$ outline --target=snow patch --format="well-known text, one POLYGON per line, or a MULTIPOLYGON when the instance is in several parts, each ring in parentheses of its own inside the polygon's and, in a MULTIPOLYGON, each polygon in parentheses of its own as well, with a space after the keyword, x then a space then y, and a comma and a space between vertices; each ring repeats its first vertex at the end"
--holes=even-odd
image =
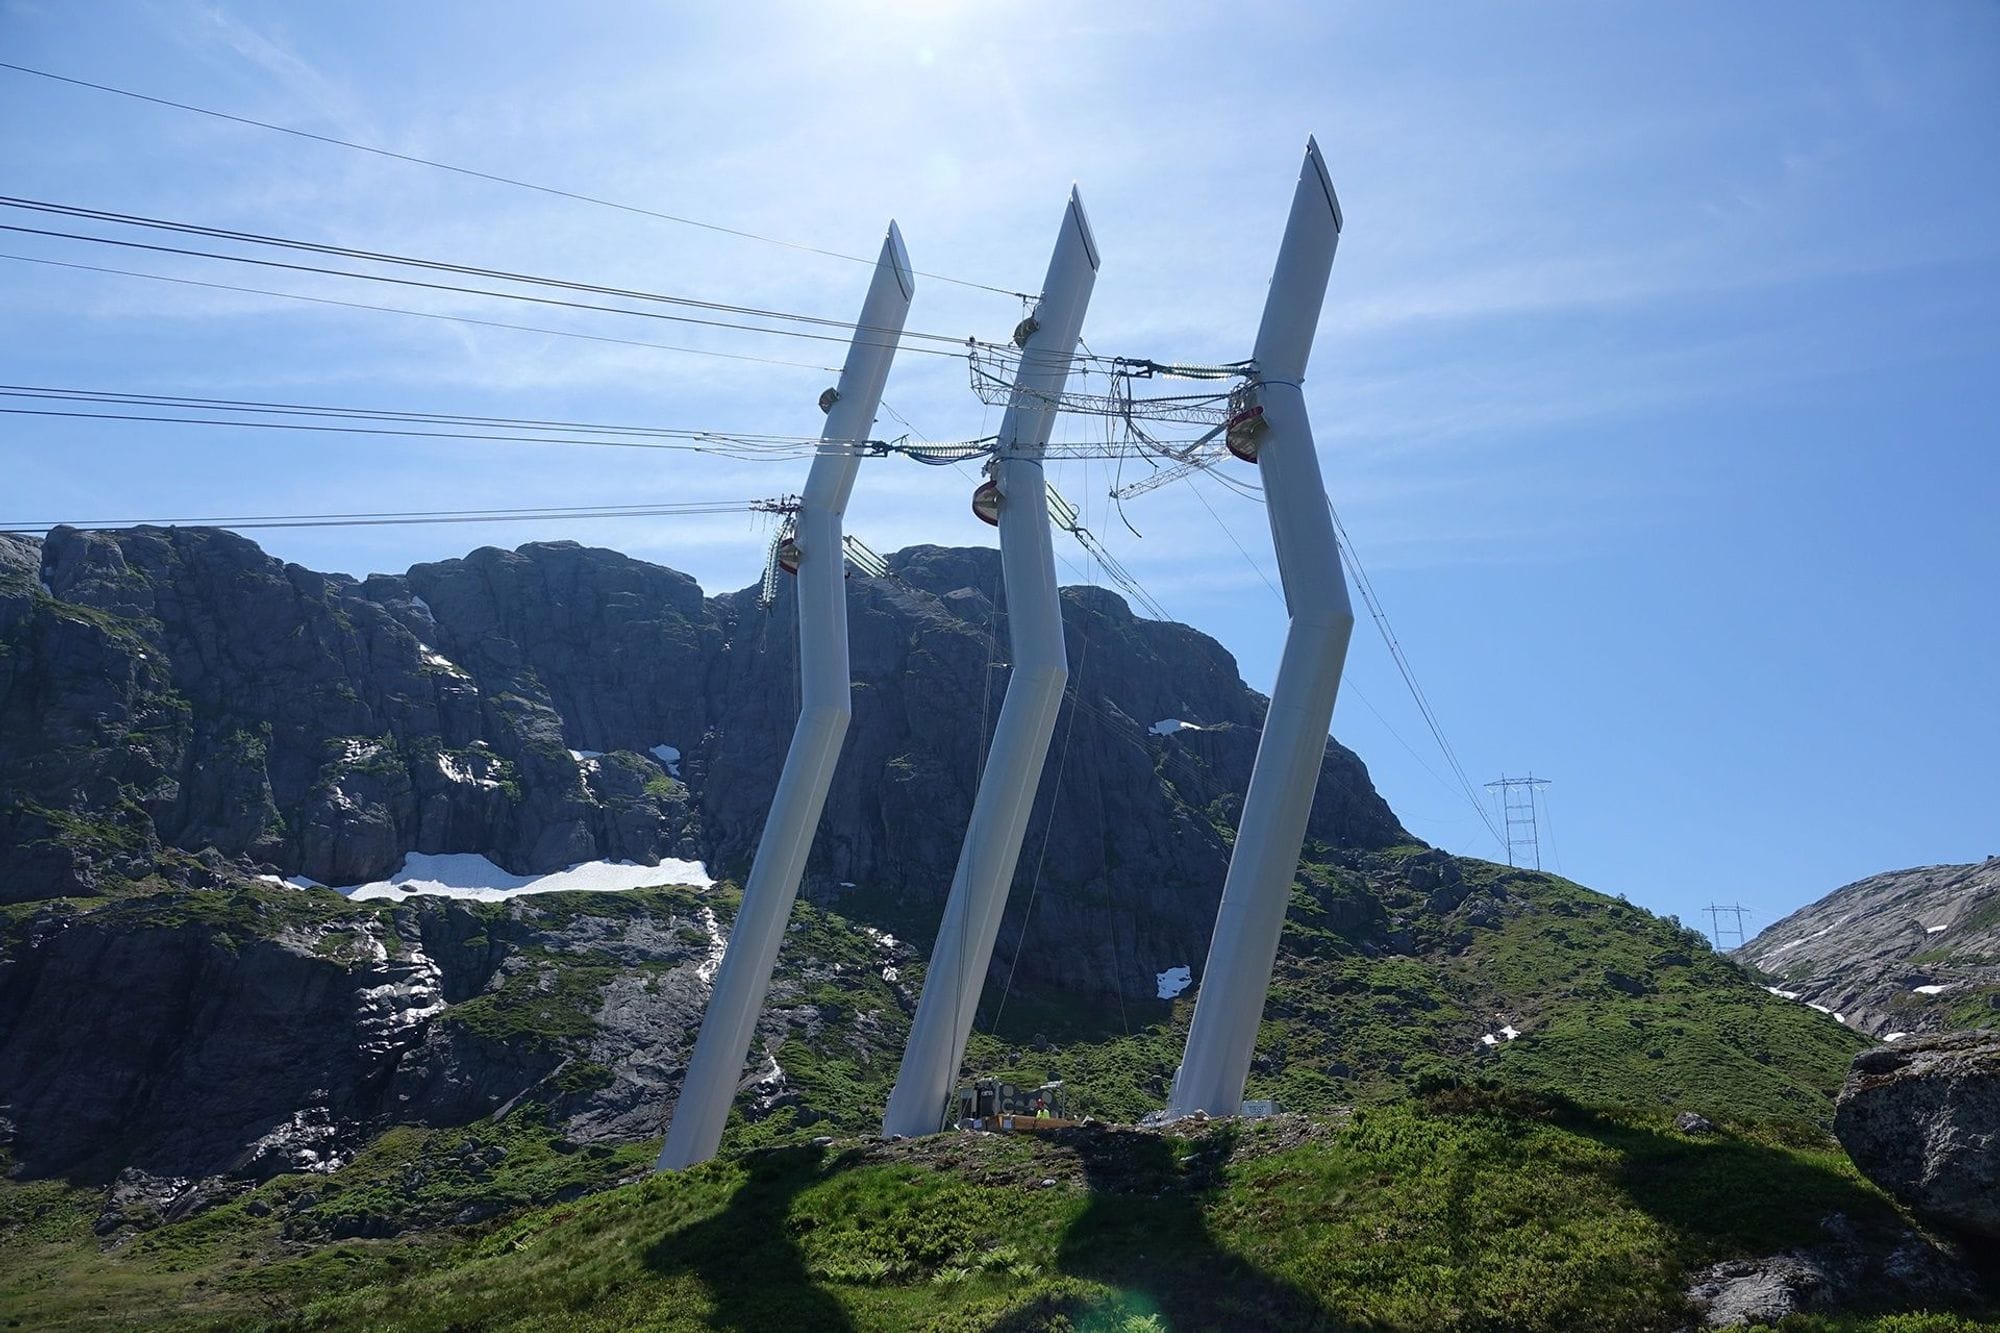
POLYGON ((338 890, 356 900, 399 898, 412 893, 484 901, 501 901, 519 895, 574 891, 613 892, 660 885, 710 886, 715 882, 700 862, 668 858, 655 867, 628 862, 587 861, 544 875, 516 875, 505 871, 483 855, 467 853, 439 854, 409 853, 400 870, 390 878, 338 890))
POLYGON ((683 755, 679 748, 663 743, 650 748, 649 752, 657 758, 670 776, 680 778, 679 763, 683 755))
POLYGON ((255 877, 262 882, 298 889, 315 889, 328 887, 318 881, 302 876, 288 876, 284 877, 268 874, 260 874, 255 877))
POLYGON ((1789 1000, 1798 1000, 1802 997, 1800 992, 1788 991, 1772 986, 1764 986, 1765 991, 1781 998, 1789 1000))
POLYGON ((1937 995, 1951 988, 1945 984, 1931 984, 1913 987, 1913 993, 1928 995, 1937 995))
POLYGON ((424 663, 452 675, 470 680, 469 673, 428 645, 419 642, 420 655, 424 663))
POLYGON ((1153 723, 1149 730, 1152 734, 1164 736, 1187 730, 1201 731, 1208 728, 1187 721, 1175 718, 1166 718, 1153 723))
POLYGON ((1172 967, 1156 975, 1157 989, 1157 998, 1165 1000, 1172 999, 1184 992, 1192 983, 1191 967, 1184 965, 1172 967))
POLYGON ((572 759, 580 763, 586 763, 600 759, 603 753, 598 751, 570 749, 568 752, 572 759))
POLYGON ((883 980, 892 983, 899 980, 899 969, 893 966, 882 968, 881 976, 883 980))
POLYGON ((1482 1045, 1489 1047, 1496 1047, 1499 1043, 1499 1038, 1494 1034, 1488 1033, 1482 1035, 1480 1039, 1482 1045))
POLYGON ((1909 1032, 1899 1031, 1886 1034, 1882 1039, 1886 1042, 1894 1042, 1902 1039, 1910 1035, 1909 1032))
POLYGON ((1515 1039, 1520 1035, 1519 1031, 1510 1024, 1500 1028, 1500 1035, 1507 1040, 1511 1041, 1515 1039))
POLYGON ((1946 930, 1950 927, 1943 924, 1926 927, 1926 934, 1938 933, 1946 930))
POLYGON ((1843 924, 1849 918, 1842 918, 1842 922, 1837 922, 1779 947, 1763 957, 1768 959, 1805 944, 1830 932, 1836 925, 1843 924))

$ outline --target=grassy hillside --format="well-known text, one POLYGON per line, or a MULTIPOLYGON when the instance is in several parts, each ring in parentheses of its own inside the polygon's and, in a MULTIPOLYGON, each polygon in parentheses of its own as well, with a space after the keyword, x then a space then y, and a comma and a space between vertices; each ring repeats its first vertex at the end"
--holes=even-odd
MULTIPOLYGON (((451 1128, 393 1127, 336 1172, 282 1176, 174 1219, 118 1207, 115 1192, 51 1181, 0 1180, 0 1326, 119 1327, 135 1322, 270 1328, 674 1328, 1679 1328, 1687 1273, 1720 1257, 1762 1255, 1815 1239, 1828 1212, 1887 1227, 1895 1216, 1824 1135, 1832 1093, 1861 1038, 1822 1015, 1778 999, 1679 925, 1561 879, 1413 849, 1317 857, 1296 884, 1249 1089, 1307 1117, 1175 1134, 1095 1133, 1058 1145, 959 1136, 884 1146, 857 1137, 876 1127, 922 976, 921 955, 837 914, 801 904, 781 956, 768 1053, 782 1068, 782 1096, 740 1101, 718 1162, 674 1180, 645 1179, 655 1141, 572 1142, 568 1120, 609 1078, 619 988, 700 957, 709 937, 691 924, 705 906, 727 921, 733 890, 572 895, 466 908, 483 932, 464 942, 520 955, 435 1019, 511 1047, 557 1039, 577 1057, 503 1117, 451 1128), (1698 1110, 1730 1127, 1722 1139, 1689 1139, 1668 1127, 1679 1110, 1698 1110), (637 953, 633 927, 680 922, 637 953)), ((1076 1111, 1126 1123, 1163 1103, 1193 1002, 1124 996, 1116 1005, 990 987, 967 1060, 973 1070, 1067 1079, 1076 1111)), ((19 950, 56 915, 76 926, 206 928, 235 940, 304 932, 331 966, 360 935, 412 934, 412 904, 359 904, 267 886, 148 894, 8 909, 2 938, 19 950)), ((1857 1325, 1913 1333, 1972 1326, 1948 1322, 1857 1325)))
MULTIPOLYGON (((1401 1095, 1408 1086, 1483 1077, 1596 1105, 1695 1110, 1711 1116, 1830 1125, 1831 1101, 1851 1058, 1870 1043, 1830 1018, 1768 994, 1736 962, 1715 953, 1697 933, 1559 877, 1413 849, 1306 866, 1293 892, 1248 1091, 1304 1113, 1401 1095), (1443 863, 1452 866, 1456 884, 1419 887, 1443 863)), ((1194 998, 1123 997, 1115 1007, 1046 995, 1002 995, 990 986, 968 1052, 968 1067, 1025 1082, 1064 1078, 1076 1111, 1128 1122, 1161 1105, 1183 1047, 1194 998)), ((845 1127, 862 1130, 885 1098, 895 1067, 838 1042, 790 1043, 783 1063, 812 1106, 845 1127)), ((828 930, 840 919, 812 913, 809 929, 828 930)))
MULTIPOLYGON (((1213 1328, 1670 1330, 1690 1319, 1680 1294, 1692 1270, 1725 1257, 1763 1255, 1820 1238, 1816 1219, 1837 1210, 1866 1230, 1897 1227, 1896 1213, 1824 1139, 1736 1125, 1711 1138, 1679 1135, 1662 1114, 1605 1114, 1516 1093, 1460 1089, 1333 1119, 1204 1124, 1171 1136, 1123 1130, 1075 1131, 1051 1141, 960 1134, 891 1145, 851 1141, 765 1149, 524 1213, 479 1236, 453 1229, 410 1241, 352 1239, 301 1251, 280 1239, 305 1181, 287 1178, 193 1221, 165 1226, 106 1256, 58 1186, 7 1196, 0 1307, 29 1326, 119 1327, 143 1309, 153 1326, 339 1330, 560 1329, 1186 1329, 1213 1328)), ((2000 1325, 1943 1314, 1798 1323, 1795 1327, 1942 1333, 2000 1325)), ((378 1183, 403 1179, 433 1145, 405 1137, 359 1168, 378 1183)), ((548 1164, 547 1155, 517 1141, 506 1159, 548 1164)))

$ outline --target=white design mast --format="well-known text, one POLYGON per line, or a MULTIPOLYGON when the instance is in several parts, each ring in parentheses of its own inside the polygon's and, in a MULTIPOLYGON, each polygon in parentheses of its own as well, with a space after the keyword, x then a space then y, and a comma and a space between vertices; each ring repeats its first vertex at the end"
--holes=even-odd
POLYGON ((837 387, 829 397, 826 422, 796 518, 797 591, 802 709, 657 1166, 661 1171, 682 1169, 713 1157, 727 1121, 852 711, 842 520, 914 293, 914 277, 899 230, 891 222, 837 387))
POLYGON ((1340 209, 1317 143, 1309 140, 1255 346, 1256 376, 1231 449, 1255 459, 1261 476, 1290 623, 1238 830, 1184 1056, 1170 1096, 1170 1116, 1238 1114, 1318 776, 1354 619, 1301 386, 1342 226, 1340 209))
POLYGON ((1100 259, 1079 196, 1073 189, 1036 309, 1015 335, 1023 350, 1012 394, 999 431, 993 479, 975 496, 975 508, 996 511, 1013 666, 896 1085, 888 1105, 884 1132, 915 1136, 940 1129, 982 989, 1068 676, 1042 460, 1070 371, 1100 259))

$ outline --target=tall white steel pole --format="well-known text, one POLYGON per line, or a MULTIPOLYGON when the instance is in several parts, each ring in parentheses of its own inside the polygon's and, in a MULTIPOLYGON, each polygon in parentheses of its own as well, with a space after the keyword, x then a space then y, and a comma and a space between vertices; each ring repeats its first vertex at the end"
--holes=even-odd
POLYGON ((1068 676, 1042 461, 1070 369, 1100 259, 1078 194, 1073 190, 1022 353, 1020 368, 998 438, 999 535, 1013 669, 1000 712, 905 1054, 883 1123, 886 1134, 921 1135, 939 1130, 968 1039, 1068 676))
POLYGON ((1291 622, 1245 800, 1183 1060, 1170 1097, 1169 1114, 1238 1114, 1354 621, 1301 386, 1341 229, 1341 213, 1317 143, 1309 140, 1255 347, 1256 389, 1265 425, 1256 455, 1291 622))
POLYGON ((721 1139, 851 715, 851 689, 842 536, 843 516, 862 456, 858 446, 869 438, 914 291, 914 278, 899 230, 892 221, 851 343, 796 518, 798 621, 802 709, 656 1169, 679 1170, 712 1157, 721 1139))

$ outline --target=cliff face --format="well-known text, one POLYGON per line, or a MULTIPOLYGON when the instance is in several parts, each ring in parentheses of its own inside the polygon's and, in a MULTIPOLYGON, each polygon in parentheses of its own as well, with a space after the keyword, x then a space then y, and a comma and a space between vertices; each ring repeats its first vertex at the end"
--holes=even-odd
POLYGON ((1920 867, 1872 876, 1849 885, 1769 926, 1735 952, 1738 958, 1760 970, 1786 995, 1839 1014, 1848 1025, 1878 1037, 2000 1025, 2000 856, 1979 863, 1920 867))
MULTIPOLYGON (((161 873, 190 884, 253 868, 341 885, 388 877, 409 853, 481 852, 512 872, 543 872, 588 859, 700 858, 722 877, 746 872, 795 718, 792 590, 767 614, 748 592, 709 598, 684 574, 567 542, 494 550, 361 581, 281 564, 238 535, 201 529, 57 530, 42 544, 9 539, 0 580, 0 903, 102 892, 161 873)), ((1006 958, 1028 930, 1018 983, 1092 993, 1146 993, 1160 967, 1202 957, 1265 704, 1216 642, 1184 626, 1141 620, 1105 591, 1073 587, 1062 594, 1074 680, 1028 835, 1020 882, 1000 944, 1006 958)), ((995 552, 918 547, 891 558, 892 578, 852 580, 855 717, 806 881, 806 897, 920 942, 935 930, 1006 675, 1006 625, 995 552)), ((1353 754, 1329 742, 1309 836, 1330 848, 1374 848, 1408 840, 1353 754)))
MULTIPOLYGON (((191 890, 167 888, 94 906, 33 905, 0 934, 0 1147, 25 1174, 101 1182, 118 1178, 162 1207, 214 1180, 263 1181, 281 1174, 333 1172, 391 1124, 462 1125, 530 1105, 573 1142, 641 1140, 659 1133, 697 1030, 729 923, 729 896, 685 887, 531 896, 494 904, 438 899, 348 901, 330 892, 254 884, 191 890)), ((913 960, 908 950, 804 911, 760 1019, 758 1061, 793 1038, 841 1044, 880 1066, 892 1062, 905 996, 878 975, 913 960), (819 1008, 801 998, 840 975, 845 1005, 819 1008)), ((801 1101, 771 1061, 743 1110, 758 1118, 801 1101)))
MULTIPOLYGON (((475 904, 420 898, 366 904, 262 881, 295 874, 338 886, 389 877, 410 853, 478 853, 523 875, 590 860, 699 859, 725 877, 746 872, 796 716, 792 589, 767 613, 748 592, 709 598, 684 574, 566 542, 492 551, 359 581, 276 562, 247 540, 221 531, 144 529, 0 539, 0 906, 0 1139, 31 1169, 103 1177, 129 1165, 166 1181, 220 1171, 237 1178, 331 1165, 387 1122, 463 1123, 532 1097, 578 1137, 655 1134, 692 1038, 732 900, 726 889, 475 904)), ((1003 973, 1028 932, 1013 989, 1071 997, 1152 997, 1158 971, 1202 959, 1264 707, 1217 643, 1185 627, 1135 619, 1120 599, 1087 587, 1062 594, 1075 681, 1031 826, 1021 876, 994 968, 1003 973)), ((877 930, 826 929, 789 948, 764 1026, 771 1049, 796 1036, 832 1043, 883 1077, 915 994, 906 981, 940 914, 1008 668, 996 553, 919 547, 892 558, 893 577, 851 583, 855 718, 808 876, 805 895, 877 930)), ((1354 755, 1329 742, 1311 836, 1349 851, 1407 841, 1354 755)), ((798 1102, 774 1060, 765 1102, 798 1102)))
MULTIPOLYGON (((746 871, 796 715, 791 604, 760 612, 749 593, 709 597, 676 572, 565 543, 492 551, 359 581, 278 564, 243 539, 211 531, 141 530, 0 543, 0 1158, 26 1174, 110 1181, 113 1212, 186 1210, 273 1173, 333 1173, 391 1125, 495 1126, 517 1111, 568 1141, 633 1143, 657 1134, 682 1076, 736 896, 670 860, 699 858, 724 878, 746 871), (598 859, 657 866, 620 875, 647 888, 470 902, 400 894, 364 899, 285 885, 285 874, 344 884, 388 876, 411 854, 479 853, 520 875, 598 859)), ((1489 1076, 1614 1104, 1681 1105, 1719 1115, 1821 1120, 1858 1035, 1769 994, 1678 926, 1560 880, 1412 847, 1352 754, 1328 743, 1249 1092, 1315 1110, 1393 1082, 1489 1076)), ((967 1063, 1021 1082, 1065 1078, 1080 1111, 1127 1119, 1159 1106, 1178 1059, 1265 705, 1217 644, 1187 627, 1136 619, 1116 596, 1073 587, 1062 594, 1073 673, 967 1063)), ((1006 676, 1007 635, 994 552, 915 548, 892 558, 892 577, 851 582, 855 718, 731 1128, 744 1141, 875 1124, 905 1037, 1006 676)))

